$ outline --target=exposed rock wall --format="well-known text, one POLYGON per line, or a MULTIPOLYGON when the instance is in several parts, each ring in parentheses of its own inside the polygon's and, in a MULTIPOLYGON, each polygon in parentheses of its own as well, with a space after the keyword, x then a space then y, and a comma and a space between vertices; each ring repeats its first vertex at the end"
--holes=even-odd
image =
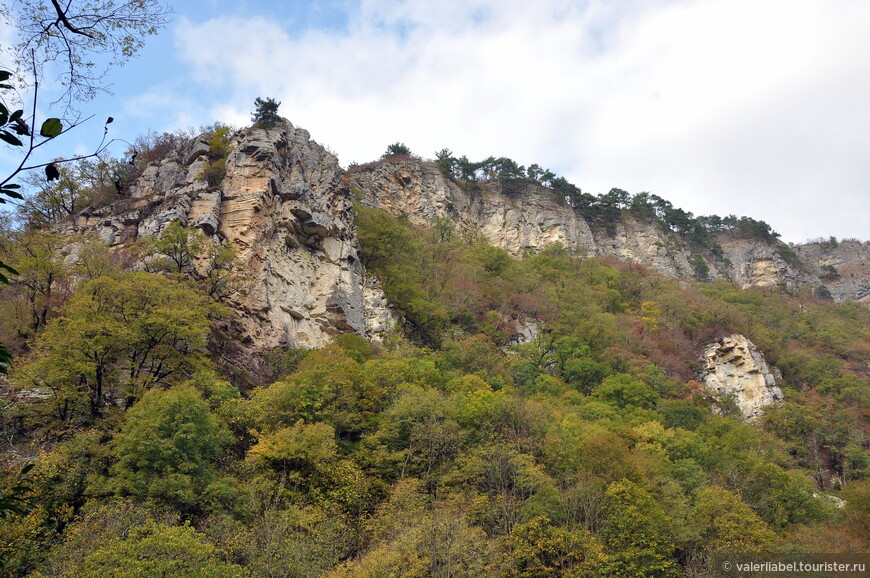
POLYGON ((762 242, 744 239, 734 239, 727 235, 722 235, 719 240, 725 256, 732 265, 726 272, 727 277, 743 289, 754 286, 761 287, 771 287, 784 286, 791 289, 806 285, 817 286, 821 283, 809 273, 793 267, 783 259, 774 246, 762 242))
POLYGON ((742 335, 734 334, 706 347, 703 354, 704 366, 703 380, 710 394, 717 400, 733 399, 745 419, 754 420, 762 414, 765 407, 777 403, 783 399, 782 393, 762 354, 751 341, 742 335))
POLYGON ((219 187, 210 187, 200 176, 207 162, 208 143, 201 140, 147 168, 131 189, 131 198, 78 217, 75 229, 97 229, 101 237, 115 247, 125 247, 137 238, 158 236, 173 219, 201 229, 208 239, 233 242, 250 281, 245 292, 231 297, 231 303, 240 313, 241 341, 263 349, 276 346, 313 347, 325 345, 336 332, 355 332, 372 338, 389 327, 393 318, 375 278, 367 278, 360 262, 351 202, 341 184, 343 172, 334 156, 311 139, 308 132, 284 122, 271 129, 247 129, 236 135, 226 162, 226 176, 219 187))
MULTIPOLYGON (((695 274, 694 266, 690 262, 691 255, 677 236, 648 221, 643 221, 628 216, 614 224, 614 235, 608 235, 599 231, 595 236, 595 254, 610 255, 626 261, 642 264, 654 271, 669 276, 684 279, 694 278, 695 274)), ((709 266, 713 278, 721 278, 720 274, 713 264, 709 266)))
POLYGON ((625 216, 607 228, 593 228, 578 212, 557 199, 550 189, 530 183, 512 192, 493 181, 474 188, 463 188, 444 176, 435 163, 412 159, 390 159, 343 172, 334 156, 311 139, 309 133, 284 121, 272 129, 245 129, 234 136, 226 162, 226 176, 220 186, 210 186, 202 176, 208 165, 209 144, 204 137, 148 166, 123 199, 111 205, 82 212, 68 229, 97 231, 101 238, 119 251, 140 238, 158 237, 173 219, 200 229, 208 239, 235 244, 249 280, 247 289, 229 298, 239 313, 241 341, 257 348, 288 346, 315 347, 325 344, 337 332, 352 331, 374 339, 396 322, 376 279, 367 277, 358 257, 358 245, 352 211, 353 200, 408 217, 418 224, 430 224, 438 217, 449 217, 461 231, 475 230, 514 255, 558 242, 581 255, 610 255, 646 266, 660 273, 682 279, 696 278, 699 259, 703 258, 710 279, 730 279, 742 286, 826 286, 835 300, 855 299, 870 304, 870 245, 844 241, 837 245, 811 244, 794 248, 803 264, 797 269, 783 259, 774 245, 722 236, 723 260, 693 252, 679 236, 653 221, 625 216))
POLYGON ((418 224, 431 224, 436 217, 450 217, 460 230, 477 229, 493 243, 518 256, 527 248, 540 248, 548 244, 559 242, 582 253, 596 253, 595 244, 591 229, 584 219, 566 205, 557 203, 551 191, 543 187, 529 186, 520 194, 513 195, 492 190, 466 191, 444 176, 434 163, 415 160, 387 161, 366 169, 349 171, 346 178, 351 189, 364 204, 380 208, 396 215, 407 214, 410 220, 418 224))
POLYGON ((870 242, 863 242, 855 240, 847 240, 838 242, 812 242, 795 247, 795 252, 811 273, 817 277, 830 293, 834 301, 839 302, 851 300, 870 306, 870 242))
POLYGON ((383 209, 395 215, 405 214, 417 224, 430 224, 435 217, 450 217, 461 230, 476 229, 495 244, 516 255, 557 241, 583 255, 609 255, 644 265, 657 272, 681 279, 697 278, 695 259, 702 258, 707 267, 709 280, 728 279, 743 287, 784 285, 791 288, 803 285, 818 286, 822 283, 811 271, 801 271, 786 262, 770 244, 722 236, 720 240, 726 258, 717 260, 710 255, 696 255, 679 236, 655 222, 626 215, 614 224, 611 231, 592 228, 582 215, 557 199, 550 189, 536 185, 527 185, 520 192, 510 193, 500 190, 498 183, 486 183, 478 190, 467 191, 443 175, 435 163, 403 158, 375 163, 348 172, 346 179, 354 193, 363 203, 383 209))

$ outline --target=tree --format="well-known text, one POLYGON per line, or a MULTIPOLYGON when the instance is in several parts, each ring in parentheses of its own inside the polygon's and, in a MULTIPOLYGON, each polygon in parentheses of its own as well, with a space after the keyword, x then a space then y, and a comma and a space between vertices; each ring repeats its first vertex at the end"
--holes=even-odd
POLYGON ((30 171, 22 179, 32 193, 26 196, 24 201, 18 204, 21 218, 27 227, 39 227, 55 223, 80 211, 87 206, 100 206, 114 199, 127 182, 130 175, 130 166, 115 159, 76 159, 64 164, 64 159, 56 159, 55 164, 58 170, 57 178, 49 179, 44 171, 30 171))
POLYGON ((23 337, 32 335, 44 327, 48 319, 49 314, 68 294, 66 285, 71 273, 71 267, 65 263, 62 253, 65 245, 69 243, 70 238, 56 232, 33 230, 26 230, 10 234, 9 253, 3 258, 16 269, 17 277, 12 280, 11 286, 18 298, 24 301, 24 310, 19 313, 17 332, 23 337))
POLYGON ((529 578, 544 578, 556 576, 594 576, 603 570, 603 564, 606 559, 599 543, 586 529, 571 530, 553 525, 549 519, 539 516, 526 523, 516 526, 510 536, 505 540, 506 548, 513 570, 511 575, 529 578))
POLYGON ((437 163, 439 167, 445 175, 451 178, 456 177, 456 170, 458 161, 450 149, 444 148, 437 152, 436 153, 437 163))
POLYGON ((167 256, 170 261, 168 269, 179 278, 184 270, 192 265, 193 260, 201 249, 201 243, 196 231, 186 227, 179 220, 173 220, 163 231, 160 237, 154 244, 154 249, 158 252, 167 256))
POLYGON ((628 374, 618 374, 607 377, 594 391, 594 395, 606 402, 613 403, 621 408, 632 406, 654 409, 659 399, 659 395, 650 387, 641 381, 628 374))
POLYGON ((17 383, 49 389, 53 395, 47 402, 55 418, 64 421, 72 419, 90 419, 100 414, 109 399, 122 394, 128 408, 146 390, 156 384, 170 385, 181 381, 205 362, 205 343, 211 327, 210 317, 220 314, 221 308, 206 297, 184 285, 150 273, 134 272, 116 278, 102 277, 84 284, 69 301, 63 316, 52 320, 38 337, 31 355, 19 372, 17 383))
POLYGON ((472 488, 486 498, 480 500, 478 517, 483 528, 490 534, 509 534, 520 520, 524 504, 543 486, 549 483, 549 477, 531 455, 520 453, 508 447, 496 445, 486 445, 474 450, 472 454, 464 458, 464 464, 453 476, 453 483, 462 481, 467 489, 472 488))
POLYGON ((843 494, 846 501, 844 509, 847 520, 856 530, 856 534, 870 535, 870 480, 863 480, 854 482, 847 486, 843 494))
POLYGON ((397 142, 388 146, 386 152, 382 155, 382 159, 384 159, 395 156, 410 156, 412 153, 410 148, 403 143, 397 142))
POLYGON ((126 424, 115 439, 115 454, 118 461, 113 467, 114 478, 112 482, 118 493, 143 500, 148 499, 165 502, 183 512, 203 505, 203 494, 211 483, 217 480, 218 474, 215 463, 225 445, 231 442, 231 436, 225 425, 211 413, 208 404, 192 386, 180 386, 167 391, 155 390, 148 391, 137 404, 128 411, 126 424))
POLYGON ((338 347, 333 345, 311 353, 302 362, 298 370, 287 379, 276 383, 252 396, 251 404, 256 408, 257 423, 264 432, 295 424, 299 418, 310 422, 327 422, 336 429, 341 437, 350 438, 358 435, 369 426, 374 415, 385 406, 387 392, 370 381, 363 380, 359 363, 349 356, 338 347))
MULTIPOLYGON (((208 161, 204 166, 198 178, 204 179, 210 187, 219 187, 226 174, 226 159, 231 149, 232 127, 219 123, 215 123, 207 132, 209 148, 208 155, 208 161)), ((279 119, 275 113, 275 120, 262 121, 259 126, 270 127, 279 119)), ((277 111, 279 103, 274 106, 277 111)))
POLYGON ((133 528, 128 535, 110 540, 85 557, 83 565, 75 570, 72 576, 132 578, 142 576, 184 576, 194 578, 206 578, 218 576, 229 578, 241 578, 248 575, 244 568, 236 564, 222 561, 213 545, 207 541, 206 537, 187 525, 171 526, 164 523, 150 521, 143 526, 133 528))
POLYGON ((356 538, 343 516, 311 506, 301 507, 292 505, 284 509, 267 508, 250 519, 240 521, 225 517, 211 520, 206 530, 226 551, 233 552, 236 558, 244 559, 246 569, 253 577, 285 576, 290 577, 321 576, 352 554, 356 538))
POLYGON ((476 180, 477 176, 475 176, 480 165, 471 161, 464 155, 458 159, 457 158, 456 165, 460 177, 467 181, 471 181, 476 180))
POLYGON ((564 177, 552 177, 549 181, 552 188, 557 197, 566 201, 568 205, 577 209, 583 209, 587 201, 584 200, 590 196, 582 193, 581 189, 569 181, 564 177))
MULTIPOLYGON (((111 66, 123 64, 143 45, 143 37, 154 33, 166 23, 169 12, 155 0, 126 0, 120 3, 110 0, 67 1, 64 7, 58 0, 51 0, 51 8, 41 0, 22 0, 16 4, 17 14, 7 2, 0 6, 0 18, 19 31, 20 41, 15 49, 16 66, 27 69, 33 79, 33 110, 29 125, 24 119, 24 109, 11 111, 6 96, 0 101, 0 139, 13 146, 25 147, 19 136, 30 137, 26 151, 17 168, 0 182, 0 204, 7 202, 4 197, 21 200, 20 185, 10 181, 23 171, 44 167, 48 178, 58 177, 57 161, 29 166, 27 162, 34 150, 66 131, 59 118, 50 118, 41 124, 40 135, 45 140, 34 142, 38 93, 38 79, 43 68, 53 62, 62 64, 61 82, 67 90, 59 100, 66 100, 68 110, 75 99, 90 100, 100 90, 104 90, 103 79, 111 66), (89 54, 105 54, 112 57, 105 67, 97 66, 89 59, 89 54)), ((11 357, 4 345, 0 343, 0 373, 6 373, 11 357)), ((14 89, 8 82, 13 75, 11 70, 0 70, 0 91, 14 89)), ((6 273, 17 274, 15 269, 0 260, 0 284, 8 283, 6 273)), ((104 150, 105 128, 102 140, 93 154, 80 158, 95 157, 104 150)), ((76 127, 80 122, 77 118, 66 130, 76 127)), ((113 120, 109 116, 106 126, 113 120)))
POLYGON ((50 4, 43 0, 24 0, 15 3, 16 12, 7 7, 3 15, 19 30, 19 41, 15 49, 19 65, 36 78, 50 64, 58 65, 59 82, 67 89, 59 100, 66 101, 68 108, 73 102, 91 100, 100 92, 108 92, 104 80, 112 67, 123 65, 144 46, 145 37, 154 34, 167 23, 171 10, 156 0, 50 0, 50 4))
POLYGON ((392 495, 383 503, 367 525, 369 529, 369 540, 374 545, 360 557, 350 559, 327 574, 331 578, 348 578, 361 576, 470 577, 503 575, 494 571, 490 564, 496 562, 497 555, 481 528, 468 524, 468 504, 460 501, 437 501, 429 507, 420 481, 411 478, 400 481, 393 488, 392 495))
POLYGON ((690 519, 696 533, 698 548, 711 553, 756 552, 768 552, 775 542, 776 537, 772 530, 736 494, 720 487, 708 487, 700 490, 690 519))
POLYGON ((268 129, 275 125, 280 119, 277 111, 281 103, 271 98, 262 99, 258 97, 255 100, 255 110, 251 117, 255 127, 268 129))
POLYGON ((226 298, 239 288, 243 280, 242 276, 235 272, 241 268, 235 247, 231 241, 220 243, 217 239, 213 239, 207 246, 205 265, 200 285, 207 294, 216 300, 220 301, 226 298))
POLYGON ((628 577, 678 576, 678 567, 673 557, 674 547, 666 535, 670 521, 656 502, 644 489, 627 480, 611 483, 606 492, 607 508, 607 520, 602 534, 603 540, 610 556, 607 566, 610 575, 628 577))

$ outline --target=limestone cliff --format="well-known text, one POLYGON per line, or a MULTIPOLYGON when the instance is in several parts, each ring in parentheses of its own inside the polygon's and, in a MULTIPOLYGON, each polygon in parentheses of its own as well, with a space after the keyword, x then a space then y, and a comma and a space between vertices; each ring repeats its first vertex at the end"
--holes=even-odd
POLYGON ((715 255, 691 247, 684 239, 655 221, 626 214, 606 226, 591 226, 583 215, 555 197, 551 189, 529 182, 510 190, 493 181, 465 187, 444 176, 435 163, 410 158, 389 159, 343 171, 334 155, 311 139, 309 133, 285 121, 270 129, 247 128, 234 134, 228 146, 225 178, 211 184, 203 176, 209 166, 209 142, 203 136, 149 164, 120 201, 79 214, 67 229, 95 231, 119 253, 141 238, 158 238, 173 220, 200 229, 207 240, 235 244, 248 281, 246 289, 229 296, 229 304, 239 312, 234 335, 244 344, 260 349, 278 346, 315 347, 327 343, 336 332, 354 332, 374 339, 396 322, 383 293, 361 265, 352 208, 353 200, 408 217, 419 224, 431 224, 436 217, 449 217, 461 231, 475 230, 516 256, 558 242, 581 255, 605 255, 644 265, 657 272, 681 279, 729 279, 742 286, 807 286, 828 291, 833 299, 870 301, 870 245, 846 241, 837 246, 809 245, 796 248, 788 261, 783 257, 785 246, 725 236, 719 239, 723 254, 715 255))
POLYGON ((551 191, 543 187, 533 186, 526 188, 520 196, 484 189, 468 192, 443 175, 436 164, 417 160, 386 161, 350 170, 346 178, 351 191, 358 195, 362 203, 383 209, 393 214, 407 214, 410 220, 418 224, 431 224, 435 217, 450 217, 460 230, 477 229, 493 243, 516 255, 528 248, 539 248, 557 241, 580 252, 594 252, 595 244, 592 233, 586 221, 568 206, 556 203, 551 191))
POLYGON ((870 306, 870 243, 853 240, 839 241, 830 240, 812 242, 797 246, 795 250, 799 258, 806 266, 821 282, 830 293, 833 300, 837 302, 852 300, 870 306))
POLYGON ((714 409, 722 412, 724 404, 733 403, 746 420, 753 420, 761 416, 765 407, 783 400, 783 395, 762 354, 751 341, 742 335, 735 334, 707 346, 703 353, 704 371, 702 377, 708 391, 715 400, 714 409))
POLYGON ((474 187, 461 187, 443 175, 435 163, 409 158, 389 159, 350 169, 345 178, 351 191, 364 203, 398 215, 406 213, 412 222, 428 224, 436 217, 449 217, 462 230, 474 229, 515 256, 557 241, 581 255, 607 255, 646 266, 657 272, 681 279, 730 280, 744 288, 755 286, 828 288, 834 300, 870 298, 870 246, 859 243, 842 243, 838 251, 814 251, 810 245, 794 248, 799 262, 786 259, 791 249, 780 242, 770 243, 723 234, 717 239, 722 249, 720 256, 692 248, 684 239, 655 221, 626 214, 607 228, 591 226, 581 214, 557 199, 551 189, 533 184, 524 185, 521 191, 506 192, 495 182, 486 182, 474 187), (822 268, 831 262, 843 271, 838 278, 824 277, 822 268))
POLYGON ((367 278, 360 262, 351 202, 341 185, 342 171, 335 156, 311 139, 309 133, 285 121, 270 129, 245 129, 234 136, 226 162, 226 175, 218 186, 210 186, 202 177, 209 146, 202 138, 147 167, 141 177, 131 186, 129 199, 79 215, 73 227, 79 230, 96 229, 104 240, 120 251, 140 237, 157 237, 173 219, 189 226, 199 227, 208 239, 234 243, 248 280, 246 291, 230 296, 230 304, 241 313, 238 318, 240 341, 262 348, 278 346, 313 347, 324 345, 337 332, 355 332, 372 338, 390 326, 392 318, 375 278, 367 278))

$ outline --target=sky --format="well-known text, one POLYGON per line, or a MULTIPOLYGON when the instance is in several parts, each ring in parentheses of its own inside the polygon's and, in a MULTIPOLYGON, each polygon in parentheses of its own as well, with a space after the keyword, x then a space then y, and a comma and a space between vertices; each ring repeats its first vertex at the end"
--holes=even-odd
POLYGON ((104 116, 114 116, 110 136, 132 141, 138 134, 200 127, 219 121, 239 127, 249 125, 255 97, 272 97, 282 103, 278 112, 336 154, 344 166, 376 160, 392 142, 402 142, 426 159, 445 147, 472 160, 504 155, 524 165, 539 163, 594 195, 616 187, 635 193, 649 191, 694 214, 743 215, 766 221, 790 243, 828 237, 870 239, 870 2, 863 0, 407 0, 200 0, 172 2, 173 20, 131 62, 111 73, 112 92, 82 107, 98 117, 65 136, 64 145, 83 155, 100 140, 104 116))

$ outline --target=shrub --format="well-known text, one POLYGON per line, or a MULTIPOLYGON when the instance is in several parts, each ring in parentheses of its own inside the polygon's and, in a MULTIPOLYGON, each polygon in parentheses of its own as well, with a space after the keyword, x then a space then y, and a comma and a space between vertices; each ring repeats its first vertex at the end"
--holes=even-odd
POLYGON ((231 149, 231 144, 232 128, 227 125, 216 123, 206 133, 209 146, 208 157, 209 159, 199 175, 199 179, 204 179, 208 184, 210 188, 219 186, 226 174, 226 159, 231 149))

